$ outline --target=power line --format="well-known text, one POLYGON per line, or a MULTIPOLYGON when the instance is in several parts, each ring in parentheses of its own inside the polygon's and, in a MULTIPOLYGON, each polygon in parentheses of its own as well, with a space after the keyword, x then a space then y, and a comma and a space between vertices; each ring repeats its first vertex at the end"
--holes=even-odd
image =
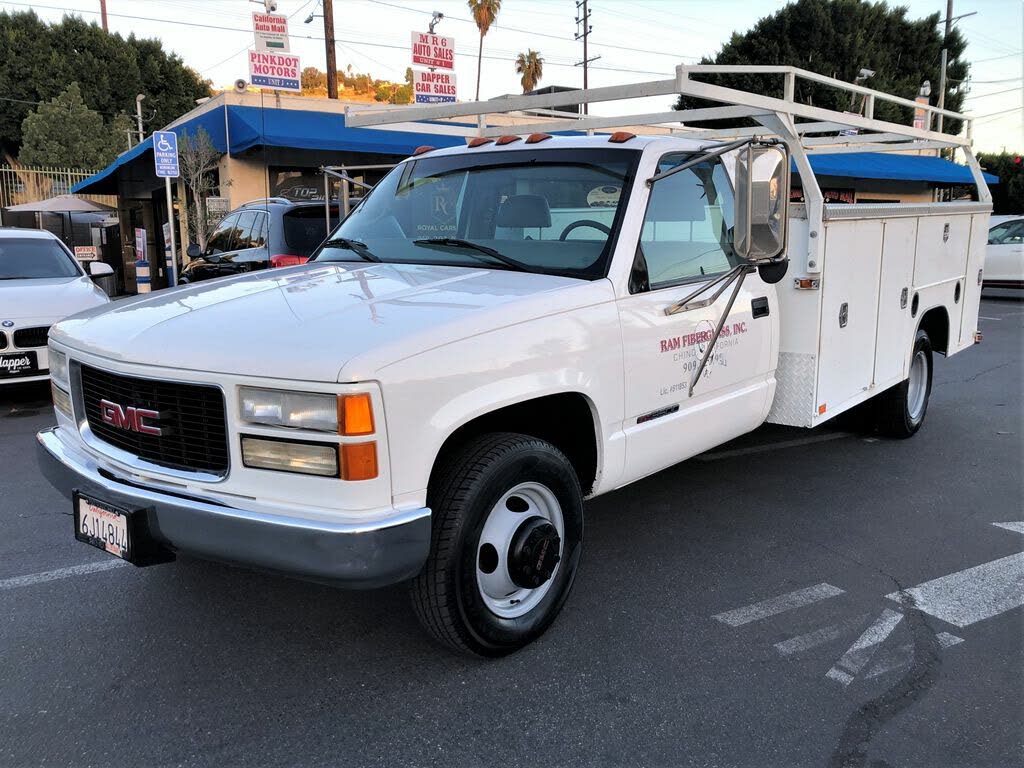
POLYGON ((1010 93, 1021 93, 1021 88, 1011 88, 1009 89, 976 95, 972 94, 965 97, 965 99, 973 99, 982 98, 1010 93))
MULTIPOLYGON (((148 17, 118 13, 108 13, 109 17, 151 22, 250 34, 249 30, 245 30, 234 27, 174 19, 148 17)), ((98 11, 57 6, 41 5, 37 3, 15 2, 8 0, 0 0, 0 4, 38 9, 52 10, 83 14, 98 15, 98 11)), ((335 38, 335 42, 341 42, 356 46, 365 46, 408 51, 408 45, 402 45, 370 42, 361 40, 335 38)), ((668 74, 664 71, 656 71, 611 67, 591 67, 595 69, 624 73, 654 75, 664 77, 668 74)), ((483 59, 514 62, 514 57, 484 54, 483 59)), ((325 41, 324 36, 290 34, 295 38, 318 41, 325 41)), ((555 66, 572 67, 574 64, 549 61, 548 64, 555 66)), ((461 55, 476 56, 476 52, 466 51, 456 51, 461 55)))

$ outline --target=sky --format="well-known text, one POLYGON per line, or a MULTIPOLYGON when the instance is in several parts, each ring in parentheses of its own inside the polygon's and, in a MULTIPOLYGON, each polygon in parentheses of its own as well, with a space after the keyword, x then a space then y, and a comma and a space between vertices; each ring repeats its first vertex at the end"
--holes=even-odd
MULTIPOLYGON (((784 5, 783 0, 588 0, 591 17, 589 56, 600 56, 589 68, 590 87, 655 80, 672 76, 676 63, 695 63, 700 57, 715 54, 734 31, 743 31, 784 5)), ((333 0, 338 66, 401 82, 410 63, 410 31, 425 31, 433 10, 446 14, 435 31, 455 38, 455 69, 460 100, 473 99, 476 82, 478 34, 464 0, 333 0)), ((971 64, 971 86, 964 110, 975 117, 975 147, 978 151, 1024 151, 1024 0, 955 0, 954 15, 977 13, 956 23, 968 42, 966 58, 971 64)), ((247 0, 107 0, 109 27, 112 32, 156 38, 218 88, 248 77, 246 50, 252 46, 251 13, 263 5, 247 0)), ((522 91, 514 66, 515 55, 532 47, 545 59, 543 85, 582 86, 582 44, 576 40, 576 0, 505 0, 497 22, 485 37, 480 93, 482 99, 522 91)), ((278 0, 278 12, 290 16, 291 51, 301 56, 302 65, 325 69, 322 17, 303 23, 310 12, 321 13, 320 0, 278 0)), ((39 2, 0 2, 0 9, 12 11, 33 8, 43 19, 55 21, 69 11, 98 22, 100 0, 43 0, 39 2)), ((902 0, 913 19, 945 11, 945 0, 902 0)), ((635 100, 627 111, 643 112, 670 108, 663 98, 652 101, 635 100)), ((626 107, 593 106, 592 114, 621 114, 626 107)))

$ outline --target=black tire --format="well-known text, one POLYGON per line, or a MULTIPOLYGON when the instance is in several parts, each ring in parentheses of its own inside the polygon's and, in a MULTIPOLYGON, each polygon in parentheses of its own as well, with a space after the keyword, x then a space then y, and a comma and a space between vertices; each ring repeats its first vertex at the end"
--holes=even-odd
POLYGON ((513 433, 492 433, 473 440, 442 462, 434 474, 427 498, 433 513, 431 550, 423 570, 411 583, 411 598, 420 623, 435 639, 457 651, 485 657, 500 657, 520 649, 541 635, 553 622, 569 594, 578 568, 582 546, 583 522, 582 495, 576 473, 567 458, 553 445, 537 438, 513 433), (504 494, 522 482, 540 483, 553 493, 561 507, 564 529, 559 564, 542 599, 528 612, 516 618, 504 618, 488 609, 476 580, 479 539, 488 515, 504 494))
POLYGON ((911 378, 907 379, 878 396, 874 405, 876 425, 880 433, 889 437, 904 439, 913 436, 920 428, 926 415, 932 386, 933 356, 932 346, 928 334, 923 330, 918 330, 911 358, 911 369, 919 355, 923 355, 923 360, 926 367, 924 385, 923 402, 918 408, 916 413, 912 413, 910 400, 911 378))

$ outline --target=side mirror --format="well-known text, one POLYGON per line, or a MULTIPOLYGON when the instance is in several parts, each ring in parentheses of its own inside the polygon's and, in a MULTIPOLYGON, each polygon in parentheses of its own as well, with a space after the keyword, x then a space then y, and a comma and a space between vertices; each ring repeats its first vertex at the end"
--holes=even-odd
POLYGON ((188 245, 186 251, 186 255, 191 259, 199 259, 202 255, 202 251, 199 245, 193 242, 188 245))
POLYGON ((101 277, 115 274, 113 268, 107 263, 100 261, 91 261, 88 265, 88 272, 91 277, 101 277))
POLYGON ((764 145, 750 144, 740 150, 736 164, 736 176, 734 249, 739 256, 751 262, 763 262, 775 259, 785 253, 788 224, 788 201, 790 186, 790 164, 788 152, 782 144, 764 145))

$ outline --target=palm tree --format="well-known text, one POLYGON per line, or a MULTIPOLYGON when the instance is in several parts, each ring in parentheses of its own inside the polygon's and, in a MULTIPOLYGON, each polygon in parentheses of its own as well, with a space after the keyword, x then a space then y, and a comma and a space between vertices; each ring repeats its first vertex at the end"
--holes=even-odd
POLYGON ((516 60, 515 65, 516 72, 521 75, 521 85, 525 94, 535 89, 538 83, 543 78, 543 68, 544 60, 536 50, 528 49, 527 53, 519 53, 516 60))
POLYGON ((466 0, 480 34, 478 58, 478 69, 475 100, 479 101, 482 57, 482 49, 483 39, 490 27, 494 22, 500 10, 502 0, 466 0))

